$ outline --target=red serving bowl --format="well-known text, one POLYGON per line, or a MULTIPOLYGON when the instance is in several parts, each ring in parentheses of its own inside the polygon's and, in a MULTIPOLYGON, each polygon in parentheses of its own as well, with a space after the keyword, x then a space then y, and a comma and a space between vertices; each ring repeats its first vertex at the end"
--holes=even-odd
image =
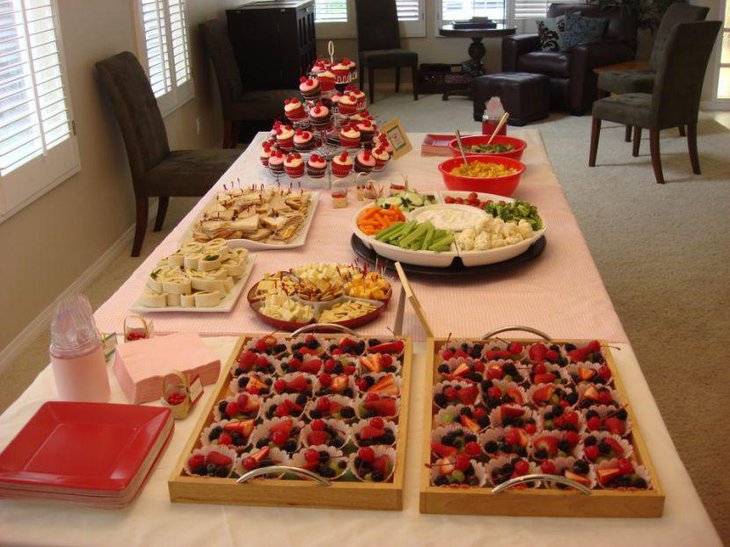
POLYGON ((509 168, 518 169, 514 174, 498 177, 471 177, 452 174, 450 171, 464 163, 461 156, 449 159, 439 164, 438 168, 448 189, 457 191, 482 192, 508 196, 512 194, 518 185, 522 175, 525 170, 525 165, 519 161, 511 158, 493 155, 466 155, 469 163, 478 162, 499 164, 509 168))
MULTIPOLYGON (((510 145, 514 146, 514 150, 498 153, 489 153, 489 155, 512 158, 516 160, 520 160, 527 145, 526 141, 513 137, 497 135, 491 143, 494 144, 510 145)), ((461 140, 464 147, 475 145, 486 145, 491 136, 489 135, 472 135, 462 137, 461 140)), ((453 156, 461 156, 456 138, 448 144, 453 156)), ((485 155, 486 153, 470 152, 466 151, 467 154, 485 155)))

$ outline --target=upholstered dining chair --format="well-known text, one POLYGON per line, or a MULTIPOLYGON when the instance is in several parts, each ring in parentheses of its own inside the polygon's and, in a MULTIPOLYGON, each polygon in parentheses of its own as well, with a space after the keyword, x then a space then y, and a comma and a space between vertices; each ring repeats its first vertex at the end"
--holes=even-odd
POLYGON ((390 68, 395 68, 395 91, 399 93, 400 83, 400 67, 411 67, 414 100, 418 100, 417 76, 418 54, 413 51, 402 49, 400 42, 400 35, 396 4, 395 0, 355 0, 357 23, 359 63, 363 90, 366 82, 365 74, 367 68, 367 80, 369 87, 370 102, 374 104, 375 69, 390 68))
POLYGON ((242 122, 271 121, 283 115, 283 100, 298 96, 298 91, 282 89, 245 91, 239 68, 236 62, 234 51, 228 36, 226 23, 221 20, 209 20, 199 25, 204 44, 213 65, 218 84, 222 108, 224 127, 223 148, 234 148, 237 142, 242 122))
MULTIPOLYGON (((626 70, 604 71, 599 74, 597 85, 600 97, 610 94, 635 93, 648 93, 652 92, 657 69, 665 47, 670 32, 677 24, 685 22, 704 21, 709 11, 708 7, 692 5, 680 2, 675 2, 668 7, 657 30, 649 62, 649 68, 642 70, 626 70)), ((641 132, 635 131, 633 147, 633 155, 638 156, 639 152, 640 140, 637 136, 641 132)), ((629 142, 631 138, 631 126, 626 126, 625 141, 629 142)), ((679 126, 680 135, 685 136, 685 126, 679 126)))
POLYGON ((126 51, 96 63, 96 69, 109 96, 122 133, 131 170, 136 202, 136 230, 131 256, 139 256, 147 227, 150 196, 159 198, 154 231, 162 230, 170 196, 202 196, 225 172, 238 157, 239 151, 215 149, 209 150, 170 150, 165 126, 149 81, 141 65, 132 53, 126 51))
POLYGON ((602 119, 638 128, 640 138, 641 128, 650 129, 650 149, 653 169, 657 183, 664 183, 660 154, 659 130, 686 125, 689 155, 694 174, 701 174, 697 148, 697 119, 704 75, 721 23, 720 21, 704 21, 677 24, 670 32, 658 65, 652 93, 627 93, 604 98, 594 102, 589 158, 589 167, 595 167, 602 119))

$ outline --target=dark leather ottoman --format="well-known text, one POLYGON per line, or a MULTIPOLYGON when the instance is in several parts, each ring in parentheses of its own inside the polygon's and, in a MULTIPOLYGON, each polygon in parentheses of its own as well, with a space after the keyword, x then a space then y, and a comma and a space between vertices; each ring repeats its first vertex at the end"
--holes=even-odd
POLYGON ((547 75, 518 72, 505 72, 486 75, 475 78, 472 82, 472 90, 474 110, 474 121, 481 121, 485 107, 485 103, 491 96, 499 96, 505 110, 511 115, 508 121, 509 125, 521 126, 548 116, 550 104, 550 79, 547 75))

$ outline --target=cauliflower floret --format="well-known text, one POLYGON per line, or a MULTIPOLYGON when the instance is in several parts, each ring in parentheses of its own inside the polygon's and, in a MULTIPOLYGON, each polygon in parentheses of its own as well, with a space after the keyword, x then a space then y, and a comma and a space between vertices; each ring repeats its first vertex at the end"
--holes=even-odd
POLYGON ((500 231, 500 233, 504 238, 509 237, 519 232, 518 231, 516 223, 512 222, 506 222, 500 231))
POLYGON ((471 251, 474 247, 474 238, 466 238, 459 236, 457 238, 457 243, 460 248, 465 251, 471 251))
POLYGON ((500 232, 505 223, 501 218, 495 218, 493 222, 490 225, 490 232, 494 234, 496 234, 500 232))
POLYGON ((507 245, 513 245, 522 241, 522 237, 518 234, 519 235, 513 235, 508 237, 503 241, 505 241, 507 245))
POLYGON ((489 232, 493 219, 492 215, 487 215, 487 216, 479 220, 476 225, 475 228, 476 233, 489 232))
POLYGON ((517 225, 519 232, 525 240, 533 237, 533 230, 531 225, 527 220, 521 219, 517 225))
POLYGON ((490 248, 490 236, 485 232, 481 232, 476 238, 474 242, 474 246, 479 250, 486 250, 490 248))
POLYGON ((468 228, 464 230, 459 234, 460 239, 461 238, 467 239, 473 239, 476 235, 477 231, 473 228, 468 228))
POLYGON ((497 239, 492 241, 492 248, 499 248, 504 247, 508 245, 506 241, 503 239, 497 239))

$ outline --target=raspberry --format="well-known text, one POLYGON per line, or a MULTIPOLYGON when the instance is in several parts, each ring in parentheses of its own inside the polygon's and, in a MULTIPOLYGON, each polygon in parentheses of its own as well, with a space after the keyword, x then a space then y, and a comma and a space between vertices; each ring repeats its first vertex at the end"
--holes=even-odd
POLYGON ((319 461, 319 453, 317 450, 309 449, 305 452, 305 459, 308 463, 312 464, 320 462, 319 461))
POLYGON ((586 446, 584 450, 586 456, 589 460, 594 461, 599 455, 599 450, 597 445, 593 445, 591 446, 586 446))
POLYGON ((546 367, 541 361, 540 363, 536 364, 533 369, 536 374, 543 374, 547 372, 547 368, 546 367))
POLYGON ((330 375, 328 374, 321 374, 319 377, 320 384, 324 387, 329 387, 332 383, 332 379, 330 375))
POLYGON ((387 354, 382 354, 381 358, 381 362, 383 366, 387 367, 391 365, 393 361, 391 355, 387 354))
POLYGON ((599 392, 599 402, 607 405, 611 403, 612 401, 612 396, 610 392, 611 391, 606 390, 604 391, 599 392))
POLYGON ((601 426, 601 419, 597 416, 593 416, 587 421, 587 425, 588 429, 593 431, 600 430, 601 426))
POLYGON ((252 470, 256 468, 258 464, 256 460, 252 457, 248 456, 243 462, 243 467, 248 471, 252 470))
POLYGON ((454 386, 449 386, 445 388, 443 392, 448 401, 453 401, 458 397, 458 393, 454 386))
POLYGON ((226 406, 225 413, 226 414, 230 417, 231 417, 235 416, 238 412, 238 407, 237 403, 233 402, 229 402, 226 406))
POLYGON ((316 404, 316 409, 321 412, 325 412, 329 409, 330 405, 330 402, 328 398, 324 397, 319 399, 316 404))
POLYGON ((274 382, 274 390, 278 392, 281 392, 285 390, 287 386, 287 382, 284 379, 280 378, 274 382))
POLYGON ((246 365, 251 365, 257 361, 257 355, 253 352, 249 350, 245 350, 239 358, 239 363, 246 365))
POLYGON ((610 379, 612 375, 611 371, 609 367, 605 365, 604 365, 599 368, 598 373, 601 378, 606 381, 610 379))
POLYGON ((364 462, 368 463, 372 462, 375 458, 375 454, 372 448, 366 447, 361 447, 358 452, 358 457, 364 462))
POLYGON ((314 431, 324 431, 326 427, 326 425, 324 421, 320 419, 316 419, 311 422, 311 429, 314 431))
POLYGON ((524 460, 518 460, 514 465, 514 472, 518 475, 524 475, 528 473, 529 471, 529 464, 524 460))
POLYGON ((373 427, 380 429, 383 429, 384 425, 384 423, 383 419, 379 417, 375 417, 375 418, 370 419, 369 424, 373 427))
POLYGON ((232 442, 232 437, 230 434, 226 433, 221 433, 219 437, 218 438, 218 444, 223 445, 231 445, 233 441, 232 442))
POLYGON ((225 455, 218 452, 213 451, 207 454, 207 460, 206 460, 208 464, 213 464, 217 466, 227 466, 232 463, 232 459, 225 455))
POLYGON ((555 465, 552 461, 546 460, 541 463, 541 471, 546 474, 555 474, 557 470, 555 465))
POLYGON ((481 453, 481 449, 478 443, 473 441, 468 443, 467 443, 464 448, 465 452, 470 456, 474 457, 479 455, 481 453))
POLYGON ((281 446, 287 442, 288 436, 286 432, 280 430, 278 431, 274 431, 271 435, 271 441, 278 446, 281 446))
POLYGON ((329 434, 323 430, 313 431, 308 435, 307 440, 310 445, 315 445, 326 444, 329 439, 329 434))
POLYGON ((262 369, 263 369, 267 367, 269 363, 268 359, 263 355, 259 355, 257 358, 256 363, 256 367, 262 369))
POLYGON ((499 398, 502 396, 502 392, 500 388, 496 386, 491 386, 487 391, 487 395, 491 398, 499 398))
POLYGON ((564 438, 570 445, 572 447, 576 446, 580 440, 580 437, 577 432, 573 431, 569 431, 564 434, 564 438))
POLYGON ((622 474, 627 475, 633 473, 633 465, 627 458, 621 458, 617 460, 618 467, 622 474))
POLYGON ((266 343, 263 338, 257 341, 255 345, 255 349, 259 352, 264 352, 266 351, 268 347, 266 343))
POLYGON ((190 457, 188 461, 188 466, 192 469, 202 466, 205 464, 205 458, 202 454, 198 454, 190 457))
POLYGON ((529 435, 532 435, 536 433, 537 429, 536 424, 531 423, 527 423, 524 427, 525 432, 529 435))

